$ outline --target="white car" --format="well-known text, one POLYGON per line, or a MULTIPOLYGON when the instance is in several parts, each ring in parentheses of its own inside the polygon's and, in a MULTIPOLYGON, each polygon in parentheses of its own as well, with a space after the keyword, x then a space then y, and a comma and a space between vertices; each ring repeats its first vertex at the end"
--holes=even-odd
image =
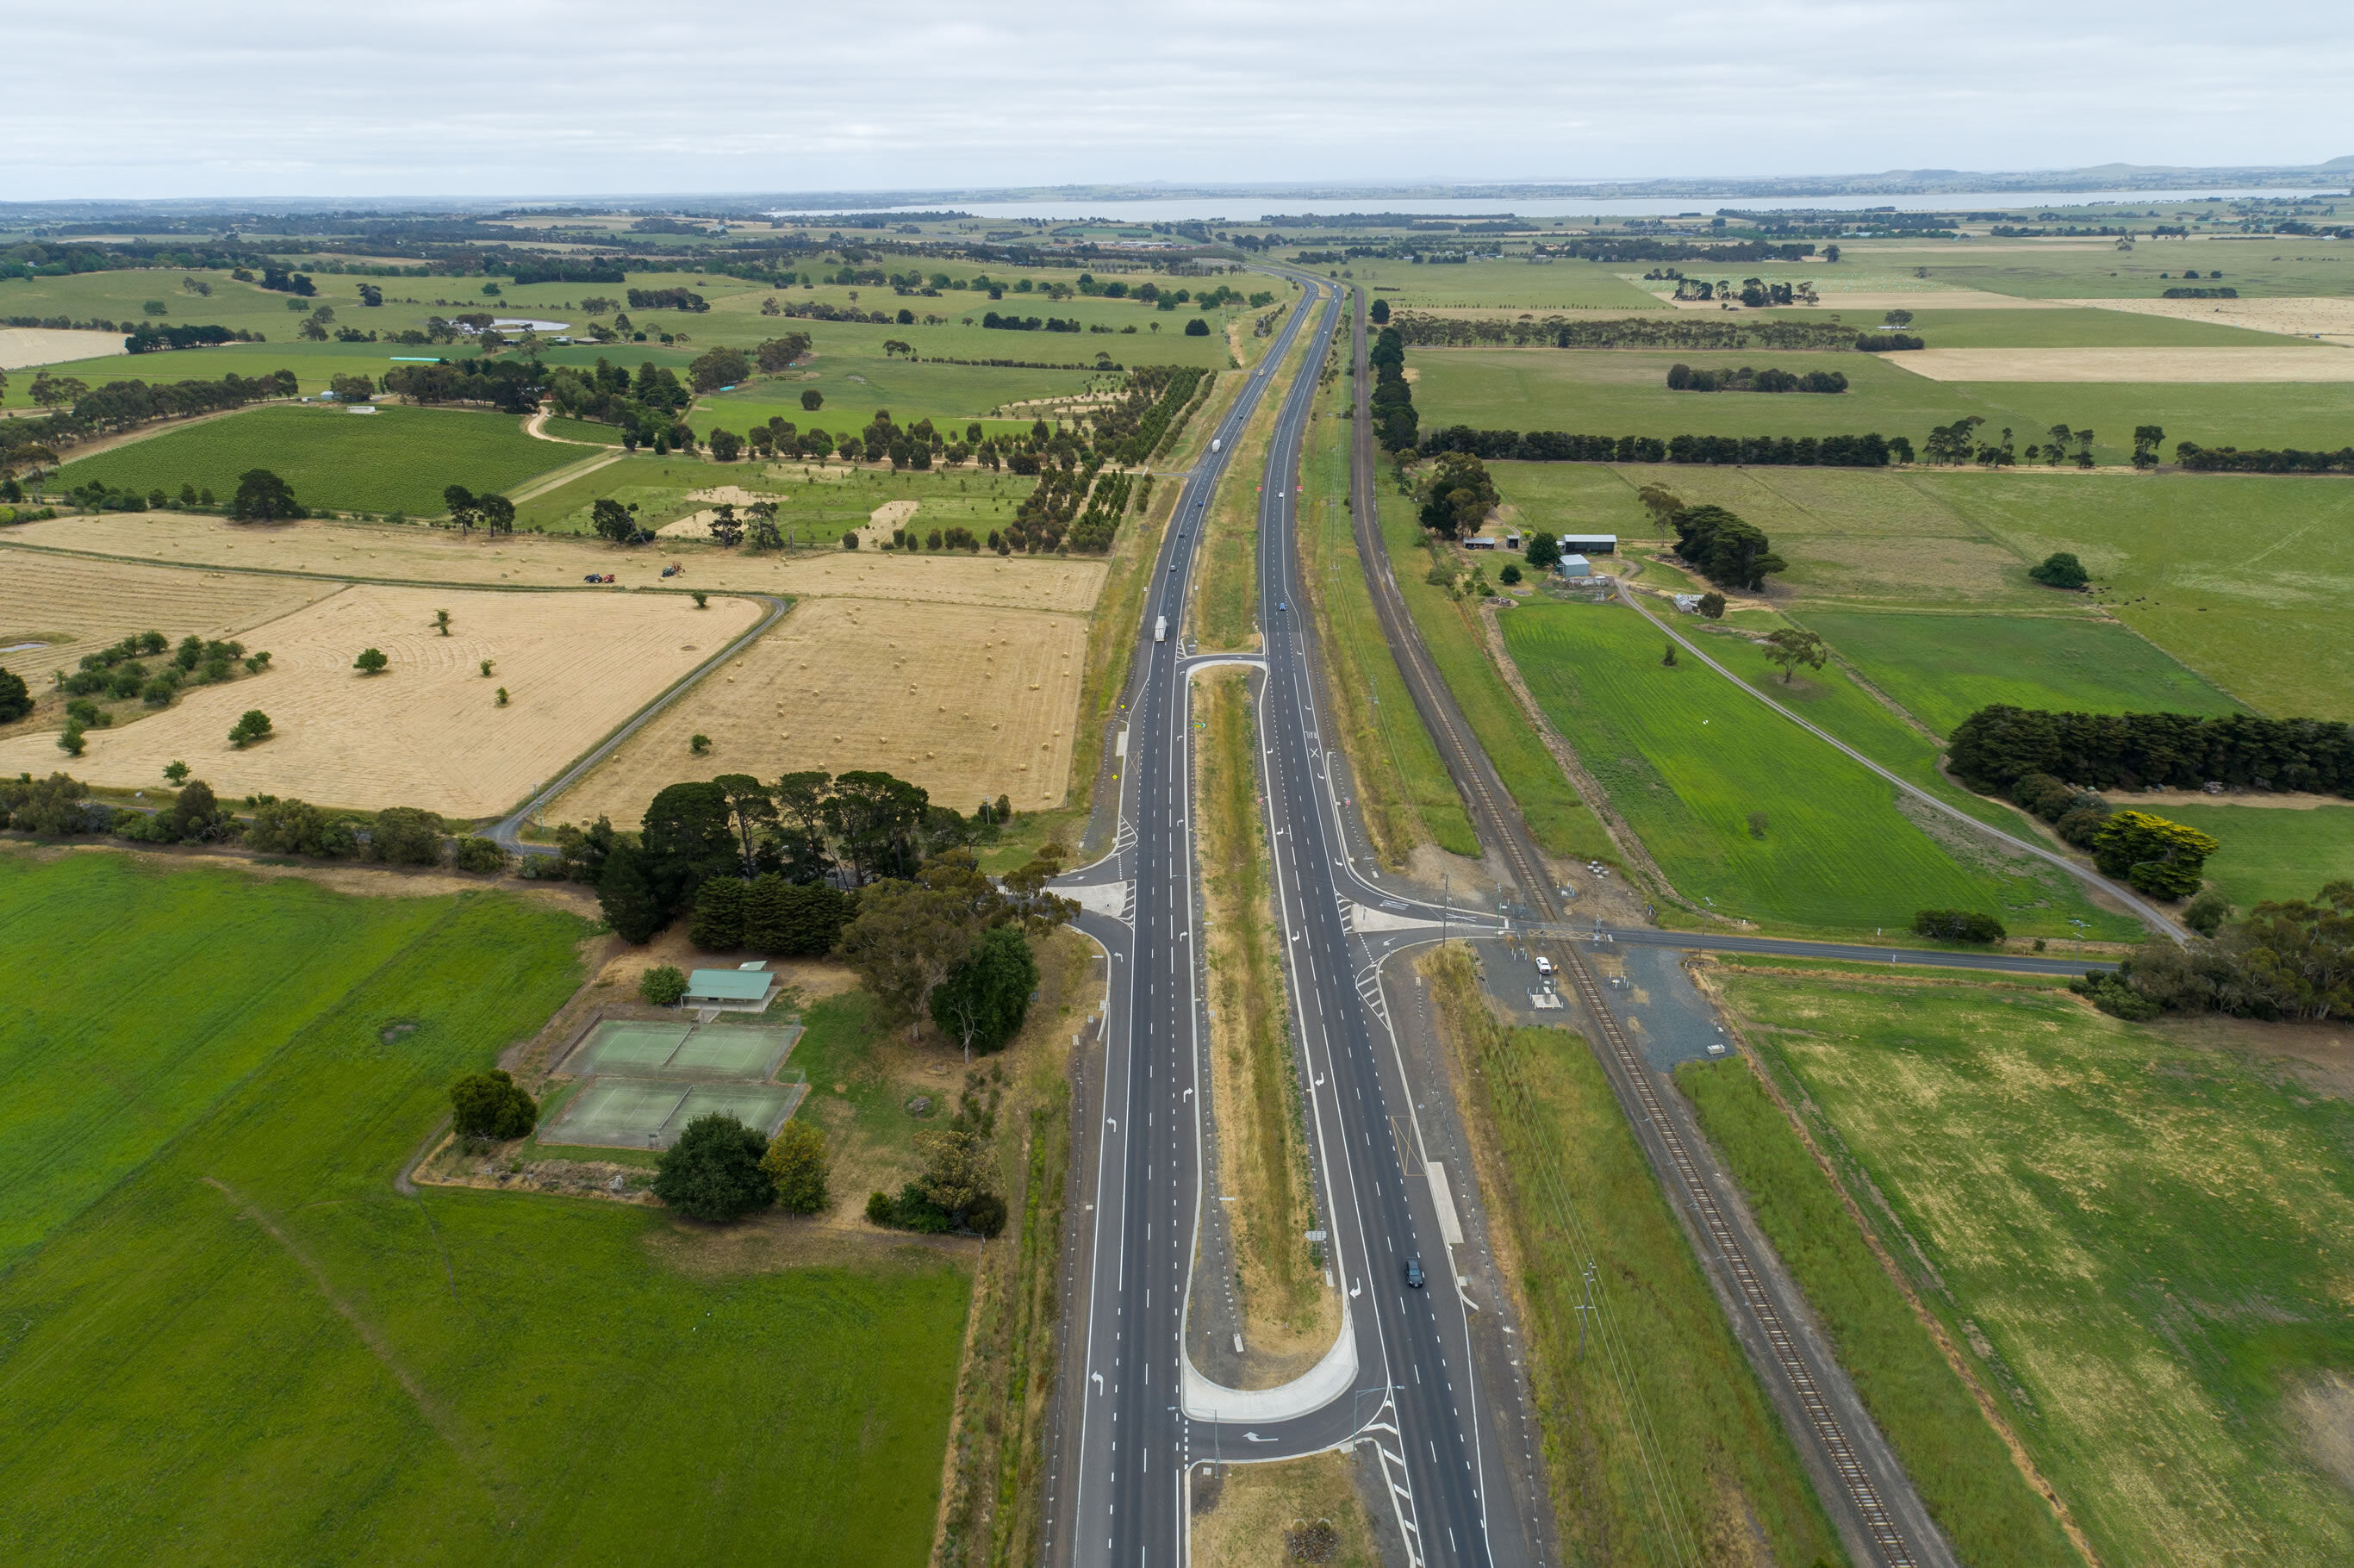
POLYGON ((1556 965, 1548 958, 1539 954, 1534 959, 1537 971, 1541 976, 1551 976, 1556 972, 1556 965))

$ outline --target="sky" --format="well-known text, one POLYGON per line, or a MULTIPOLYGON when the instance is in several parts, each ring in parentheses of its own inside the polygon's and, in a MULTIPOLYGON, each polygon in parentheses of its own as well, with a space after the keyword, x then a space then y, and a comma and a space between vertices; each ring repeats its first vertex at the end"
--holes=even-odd
POLYGON ((991 187, 1136 182, 1361 183, 1829 174, 1908 167, 2030 171, 2104 164, 2304 164, 2354 153, 2353 7, 2341 0, 2266 0, 2254 14, 2175 0, 2085 0, 2060 8, 2012 0, 1636 5, 1584 0, 1364 0, 1341 7, 1278 0, 1160 0, 1150 5, 1007 5, 901 0, 886 7, 781 0, 700 0, 684 6, 594 0, 378 0, 367 5, 0 0, 0 29, 15 68, 0 101, 0 199, 466 196, 991 187))

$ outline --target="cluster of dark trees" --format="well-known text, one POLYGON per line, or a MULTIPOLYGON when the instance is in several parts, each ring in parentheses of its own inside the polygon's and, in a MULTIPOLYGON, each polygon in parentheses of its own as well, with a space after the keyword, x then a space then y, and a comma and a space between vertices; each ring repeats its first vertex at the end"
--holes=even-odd
POLYGON ((2177 462, 2187 471, 2197 471, 2287 473, 2354 472, 2354 446, 2332 451, 2310 451, 2293 449, 2243 450, 2232 447, 2205 448, 2190 441, 2177 442, 2177 462))
POLYGON ((525 414, 535 412, 548 378, 546 369, 537 362, 477 358, 463 361, 398 366, 382 377, 386 391, 422 403, 471 402, 490 404, 508 413, 525 414))
POLYGON ((2161 297, 2168 299, 2237 299, 2239 295, 2236 288, 2228 286, 2217 287, 2177 287, 2163 290, 2161 297))
POLYGON ((258 285, 264 290, 282 292, 300 297, 313 297, 317 292, 312 277, 272 264, 264 264, 258 285))
POLYGON ((1747 391, 1766 393, 1799 392, 1827 394, 1844 393, 1849 387, 1844 373, 1819 370, 1798 373, 1770 367, 1761 370, 1746 366, 1730 370, 1693 369, 1685 364, 1676 364, 1668 371, 1667 385, 1670 389, 1705 392, 1726 391, 1747 391))
POLYGON ((2114 972, 2089 971, 2070 986, 2103 1010, 2129 1020, 2146 1020, 2168 1012, 2211 1012, 2267 1020, 2296 1019, 2320 1021, 2354 1015, 2354 884, 2336 879, 2323 886, 2315 899, 2260 902, 2243 919, 2224 924, 2229 906, 2212 891, 2200 895, 2184 913, 2184 921, 2203 937, 2185 946, 2152 941, 2114 972))
POLYGON ((1120 403, 1094 414, 1090 424, 1097 450, 1107 452, 1112 461, 1126 464, 1142 463, 1159 451, 1182 425, 1185 416, 1200 397, 1205 397, 1214 377, 1210 370, 1195 366, 1140 366, 1129 373, 1120 403))
POLYGON ((990 1237, 1001 1234, 1008 1215, 1004 1199, 996 1192, 997 1173, 991 1150, 1002 1085, 1002 1065, 992 1065, 992 1080, 984 1097, 980 1074, 970 1071, 956 1113, 943 1130, 917 1132, 913 1139, 922 1171, 896 1195, 878 1191, 870 1193, 864 1213, 871 1224, 928 1234, 964 1231, 990 1237))
POLYGON ((1898 332, 1861 333, 1855 337, 1854 347, 1858 352, 1872 353, 1920 350, 1926 347, 1925 341, 1918 335, 1898 332))
POLYGON ((1681 435, 1665 440, 1635 436, 1609 437, 1540 431, 1479 430, 1459 425, 1436 429, 1423 439, 1418 450, 1426 458, 1450 451, 1467 452, 1490 461, 1634 462, 1725 465, 1876 467, 1912 461, 1912 446, 1905 437, 1884 438, 1876 433, 1812 437, 1730 437, 1681 435))
POLYGON ((1713 299, 1727 302, 1736 300, 1751 309, 1816 302, 1817 296, 1810 282, 1766 282, 1754 276, 1744 280, 1737 291, 1729 281, 1715 282, 1679 276, 1674 297, 1679 300, 1708 301, 1713 299))
POLYGON ((1853 328, 1831 323, 1658 313, 1648 315, 1590 321, 1553 316, 1532 319, 1511 317, 1465 318, 1436 317, 1402 310, 1392 319, 1408 346, 1549 345, 1564 348, 1645 348, 1702 350, 1842 351, 1854 349, 1858 336, 1853 328))
POLYGON ((593 368, 557 367, 548 376, 545 394, 560 415, 612 424, 621 429, 625 448, 648 447, 660 454, 683 444, 673 434, 681 427, 678 414, 693 401, 693 395, 671 369, 644 362, 632 380, 631 373, 600 356, 593 368))
POLYGON ((712 1113, 692 1120, 659 1160, 650 1190, 666 1205, 695 1220, 723 1224, 775 1203, 791 1213, 814 1213, 828 1205, 829 1165, 822 1135, 812 1124, 789 1119, 772 1141, 728 1113, 712 1113))
POLYGON ((1411 388, 1404 375, 1405 338, 1396 326, 1382 327, 1369 354, 1369 364, 1374 372, 1375 383, 1370 396, 1370 412, 1376 439, 1387 451, 1401 452, 1416 447, 1420 418, 1412 400, 1411 388))
MULTIPOLYGON (((1107 553, 1116 538, 1119 523, 1127 513, 1136 477, 1123 470, 1097 477, 1084 511, 1072 524, 1069 535, 1069 547, 1081 553, 1107 553)), ((992 540, 992 546, 1009 554, 1010 542, 1002 545, 992 540)))
POLYGON ((1482 462, 1474 455, 1451 451, 1439 455, 1416 487, 1420 505, 1419 519, 1424 526, 1450 539, 1475 534, 1490 512, 1499 504, 1500 497, 1482 462))
POLYGON ((2232 788, 2354 795, 2354 729, 2344 722, 2235 715, 2214 716, 2160 714, 2099 715, 2041 711, 1998 705, 1981 708, 1956 727, 1947 748, 1954 775, 1980 793, 2003 793, 2022 778, 2040 773, 2099 790, 2158 786, 2196 790, 2213 781, 2232 788))
POLYGON ((270 662, 267 651, 249 654, 240 642, 186 636, 175 649, 161 632, 147 630, 81 657, 74 673, 57 672, 55 687, 70 698, 107 697, 117 701, 138 698, 153 708, 168 706, 184 684, 225 683, 234 678, 234 667, 241 662, 248 673, 258 673, 270 662), (168 655, 168 662, 152 670, 145 661, 168 655))
POLYGON ((1787 563, 1772 551, 1767 535, 1758 527, 1723 508, 1711 504, 1690 506, 1679 504, 1666 516, 1677 537, 1676 554, 1720 587, 1762 590, 1766 574, 1787 569, 1787 563))
POLYGON ((1085 330, 1084 324, 1076 318, 1049 317, 1043 320, 1035 315, 1023 317, 992 312, 984 313, 979 324, 987 329, 1013 331, 1044 331, 1057 333, 1079 333, 1085 330))
POLYGON ((652 290, 631 288, 627 291, 627 303, 631 310, 672 309, 693 313, 707 312, 710 306, 702 295, 683 288, 673 288, 652 290))
POLYGON ((175 350, 234 343, 267 341, 262 335, 242 329, 233 329, 218 325, 142 323, 129 334, 125 341, 126 353, 134 355, 162 350, 175 350))
POLYGON ((0 471, 34 468, 57 461, 58 451, 92 435, 124 430, 155 419, 237 408, 257 401, 295 395, 299 384, 291 370, 249 378, 231 373, 216 381, 190 380, 165 384, 127 380, 109 383, 92 390, 78 379, 37 373, 32 388, 36 400, 55 409, 46 417, 8 420, 0 426, 0 471))
POLYGON ((514 504, 509 499, 495 493, 475 494, 461 483, 445 486, 443 497, 451 525, 466 535, 479 525, 493 535, 513 534, 515 512, 514 504))
POLYGON ((1916 913, 1912 928, 1915 934, 1941 940, 1990 943, 2003 941, 2008 932, 1998 919, 1976 911, 1951 909, 1924 909, 1916 913))

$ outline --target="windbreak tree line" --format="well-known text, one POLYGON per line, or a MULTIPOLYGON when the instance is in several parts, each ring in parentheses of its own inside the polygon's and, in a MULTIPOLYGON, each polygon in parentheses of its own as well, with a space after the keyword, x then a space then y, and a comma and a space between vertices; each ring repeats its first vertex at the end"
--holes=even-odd
POLYGON ((1908 439, 1871 433, 1814 437, 1742 437, 1684 435, 1670 437, 1585 435, 1565 432, 1486 430, 1458 425, 1435 429, 1419 443, 1425 457, 1446 451, 1465 451, 1490 461, 1699 464, 1708 465, 1877 467, 1913 461, 1914 450, 1908 439))
POLYGON ((2028 775, 2046 775, 2093 789, 2134 789, 2154 786, 2199 790, 2211 782, 2239 789, 2303 791, 2354 797, 2354 728, 2340 721, 2234 715, 2212 716, 2164 714, 2103 715, 2048 712, 1995 704, 1978 710, 1956 726, 1947 747, 1954 774, 1980 793, 1999 794, 2028 775))

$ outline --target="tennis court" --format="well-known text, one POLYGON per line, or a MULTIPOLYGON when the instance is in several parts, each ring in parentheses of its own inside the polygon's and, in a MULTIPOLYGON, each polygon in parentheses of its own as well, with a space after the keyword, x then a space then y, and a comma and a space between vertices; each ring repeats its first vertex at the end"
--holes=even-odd
POLYGON ((666 1150, 689 1123, 708 1114, 726 1113, 771 1138, 808 1091, 800 1073, 782 1069, 801 1028, 607 1019, 594 1026, 567 1057, 558 1072, 585 1080, 555 1120, 538 1134, 544 1143, 666 1150))

